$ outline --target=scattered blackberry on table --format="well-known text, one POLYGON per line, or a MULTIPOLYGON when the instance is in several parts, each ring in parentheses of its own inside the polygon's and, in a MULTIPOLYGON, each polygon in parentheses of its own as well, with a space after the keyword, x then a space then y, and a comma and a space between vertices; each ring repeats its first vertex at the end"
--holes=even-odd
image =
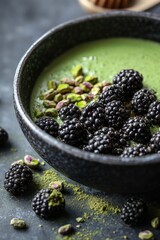
POLYGON ((80 121, 84 124, 86 129, 91 133, 99 129, 104 124, 105 120, 105 114, 104 109, 99 103, 95 102, 93 103, 92 103, 83 109, 82 113, 81 114, 80 121))
POLYGON ((75 118, 73 119, 71 121, 71 119, 64 121, 62 125, 60 126, 59 131, 59 138, 64 142, 73 146, 78 146, 76 147, 83 145, 87 137, 87 132, 83 124, 79 122, 79 120, 75 118))
POLYGON ((121 210, 121 219, 127 224, 131 226, 136 226, 142 224, 145 219, 147 211, 147 207, 145 203, 140 199, 131 198, 127 200, 127 201, 124 205, 121 210))
POLYGON ((9 192, 15 195, 18 195, 23 194, 30 184, 31 184, 32 180, 32 172, 27 166, 19 164, 16 164, 12 166, 11 167, 5 174, 4 187, 8 192, 9 192))
POLYGON ((69 105, 64 107, 60 109, 59 113, 59 117, 64 121, 64 120, 76 118, 79 119, 79 118, 81 114, 81 113, 80 109, 76 106, 74 104, 70 103, 69 105))
POLYGON ((123 87, 121 87, 117 85, 112 85, 108 87, 107 88, 107 89, 100 94, 99 99, 99 103, 105 106, 107 103, 112 101, 115 100, 120 101, 118 100, 123 101, 124 99, 124 92, 122 88, 123 87))
POLYGON ((154 101, 149 107, 147 115, 147 117, 151 122, 152 124, 156 125, 160 125, 160 101, 154 101))
POLYGON ((132 99, 131 104, 132 111, 138 115, 142 115, 146 113, 147 113, 147 112, 149 108, 150 104, 156 100, 156 96, 154 91, 146 89, 146 88, 140 90, 135 93, 132 99))
POLYGON ((59 126, 57 122, 51 117, 42 117, 38 119, 37 119, 35 123, 36 125, 50 135, 54 137, 57 137, 58 135, 58 130, 59 126))
POLYGON ((56 190, 48 189, 42 189, 36 194, 32 201, 32 207, 34 212, 41 217, 47 219, 53 216, 54 216, 63 210, 64 210, 65 204, 65 200, 61 192, 56 190))
POLYGON ((144 144, 149 142, 151 136, 150 127, 148 121, 144 118, 137 116, 136 117, 130 118, 125 122, 122 128, 123 133, 126 139, 134 141, 138 143, 144 143, 144 144))
POLYGON ((105 108, 105 115, 106 125, 107 125, 116 129, 119 129, 127 119, 129 116, 129 112, 123 105, 121 101, 115 101, 114 99, 114 101, 107 103, 106 107, 105 108))
POLYGON ((8 134, 5 129, 4 129, 0 127, 0 147, 5 145, 8 140, 8 134))
POLYGON ((156 132, 158 133, 153 134, 150 140, 150 144, 149 142, 150 145, 149 145, 151 148, 153 153, 160 153, 160 132, 156 132))
POLYGON ((113 80, 113 84, 118 84, 116 85, 121 86, 125 94, 125 99, 131 98, 135 92, 141 89, 143 85, 142 80, 143 82, 143 77, 139 72, 132 69, 126 69, 121 71, 115 76, 113 80))
POLYGON ((137 144, 136 146, 130 147, 125 148, 122 154, 121 153, 121 157, 139 157, 144 156, 151 153, 151 148, 142 144, 137 144))

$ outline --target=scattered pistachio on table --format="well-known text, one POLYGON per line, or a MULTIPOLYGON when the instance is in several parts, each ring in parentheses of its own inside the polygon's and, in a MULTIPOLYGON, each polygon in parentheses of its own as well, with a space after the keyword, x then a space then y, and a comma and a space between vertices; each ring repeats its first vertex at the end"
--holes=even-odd
POLYGON ((156 217, 152 219, 151 222, 151 226, 156 229, 159 228, 160 224, 160 220, 159 217, 156 217))
POLYGON ((12 225, 14 228, 19 229, 25 229, 27 227, 26 223, 23 219, 17 218, 13 218, 12 220, 11 218, 10 225, 12 225))
POLYGON ((49 188, 54 189, 61 191, 65 190, 64 189, 64 183, 61 181, 54 181, 49 184, 49 188))
POLYGON ((139 239, 144 240, 150 240, 154 239, 154 237, 153 233, 149 230, 147 230, 140 232, 138 235, 139 239))
POLYGON ((39 159, 37 159, 30 155, 25 155, 24 157, 24 161, 25 165, 26 165, 31 168, 37 168, 40 164, 40 163, 39 159))
POLYGON ((67 224, 62 226, 58 229, 58 233, 62 235, 67 235, 71 234, 74 230, 73 226, 71 224, 67 224))

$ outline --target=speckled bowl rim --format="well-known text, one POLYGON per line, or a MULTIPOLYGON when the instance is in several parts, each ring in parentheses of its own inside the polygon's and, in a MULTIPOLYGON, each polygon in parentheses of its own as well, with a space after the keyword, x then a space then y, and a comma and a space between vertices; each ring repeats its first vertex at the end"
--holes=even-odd
POLYGON ((139 165, 154 164, 160 161, 160 156, 157 154, 153 154, 142 157, 128 158, 110 155, 96 154, 84 151, 74 147, 66 144, 52 137, 43 131, 38 127, 35 124, 31 118, 27 113, 22 103, 20 96, 19 84, 21 80, 21 75, 25 66, 26 61, 43 41, 55 33, 55 32, 63 30, 66 26, 70 25, 75 25, 78 23, 83 22, 94 19, 108 18, 119 17, 138 17, 150 19, 155 20, 159 20, 160 22, 160 17, 154 14, 141 12, 121 11, 115 11, 111 12, 102 14, 95 14, 68 21, 68 22, 59 25, 53 28, 47 32, 36 41, 31 46, 26 52, 20 61, 17 67, 14 78, 14 86, 13 84, 14 92, 14 99, 16 107, 23 120, 28 126, 38 137, 43 139, 48 145, 56 147, 60 151, 62 150, 67 153, 79 158, 80 157, 85 160, 99 163, 103 164, 114 165, 135 165, 133 166, 139 165))

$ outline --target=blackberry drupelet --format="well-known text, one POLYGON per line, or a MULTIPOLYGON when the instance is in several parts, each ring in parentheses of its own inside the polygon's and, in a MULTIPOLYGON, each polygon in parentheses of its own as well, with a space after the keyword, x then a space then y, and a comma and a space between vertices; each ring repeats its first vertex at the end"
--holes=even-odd
POLYGON ((135 93, 132 99, 131 104, 132 111, 138 115, 142 115, 146 113, 147 113, 147 112, 149 108, 150 104, 156 100, 156 96, 154 91, 146 89, 146 88, 140 90, 135 93))
POLYGON ((64 107, 60 109, 59 113, 59 117, 64 121, 64 120, 76 118, 79 119, 79 118, 81 114, 81 113, 80 109, 76 106, 74 104, 70 103, 69 105, 64 107))
POLYGON ((152 124, 156 125, 160 125, 160 101, 154 101, 149 107, 147 115, 147 117, 152 124))
POLYGON ((79 120, 75 118, 73 119, 71 121, 71 119, 64 121, 62 125, 60 126, 59 131, 59 136, 62 141, 73 146, 77 146, 78 147, 82 145, 85 141, 87 137, 87 132, 83 124, 79 122, 79 120))
POLYGON ((123 101, 124 99, 124 92, 122 88, 123 87, 121 87, 117 85, 112 85, 108 87, 107 88, 107 89, 100 94, 99 99, 99 103, 105 106, 107 103, 112 101, 115 100, 120 101, 118 100, 123 101))
POLYGON ((32 180, 32 172, 27 166, 19 164, 14 164, 16 165, 11 166, 9 170, 5 173, 4 188, 9 192, 15 195, 18 195, 23 194, 30 184, 31 184, 32 180))
POLYGON ((88 131, 92 133, 93 132, 97 130, 102 126, 103 126, 105 120, 105 116, 104 109, 99 103, 95 102, 93 103, 92 103, 83 109, 82 113, 81 114, 80 120, 85 126, 88 131))
POLYGON ((153 134, 150 140, 150 145, 148 146, 150 146, 153 153, 160 153, 160 132, 156 132, 158 133, 153 134))
POLYGON ((121 210, 121 219, 127 224, 131 226, 136 226, 142 224, 145 219, 147 211, 147 207, 145 203, 140 199, 130 198, 132 199, 128 199, 126 203, 124 205, 121 210))
POLYGON ((130 118, 125 122, 122 128, 122 129, 124 136, 126 139, 134 141, 138 143, 142 143, 145 144, 149 142, 151 136, 150 127, 148 121, 144 118, 137 116, 136 117, 130 118))
POLYGON ((51 117, 42 117, 38 119, 35 123, 36 125, 50 135, 54 137, 57 137, 58 135, 58 130, 59 126, 57 122, 51 117))
POLYGON ((41 217, 47 219, 52 217, 53 216, 54 216, 63 210, 65 206, 65 200, 61 192, 56 190, 50 189, 42 189, 42 190, 38 192, 35 196, 32 201, 32 207, 34 212, 41 217))
POLYGON ((115 101, 114 99, 114 101, 107 103, 106 107, 105 108, 105 115, 106 125, 107 125, 116 129, 119 129, 127 119, 129 116, 129 112, 123 105, 121 101, 115 101))
POLYGON ((118 85, 121 86, 125 94, 125 99, 131 98, 135 92, 141 89, 143 85, 143 83, 142 85, 143 77, 139 72, 132 69, 121 70, 115 77, 114 76, 113 83, 118 85))
POLYGON ((121 153, 121 157, 139 157, 144 156, 151 153, 151 148, 142 144, 137 144, 136 146, 130 147, 125 148, 122 154, 121 153))
POLYGON ((4 129, 0 127, 0 147, 5 145, 8 140, 8 134, 5 129, 4 129))

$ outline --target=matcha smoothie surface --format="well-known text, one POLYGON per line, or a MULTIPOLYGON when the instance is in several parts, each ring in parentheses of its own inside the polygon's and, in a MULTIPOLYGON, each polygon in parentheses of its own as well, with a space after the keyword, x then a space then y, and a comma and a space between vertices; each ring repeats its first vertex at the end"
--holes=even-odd
POLYGON ((144 40, 140 39, 122 38, 112 38, 106 39, 98 40, 82 44, 77 46, 70 50, 66 52, 55 60, 52 61, 42 72, 37 80, 35 85, 33 91, 31 98, 31 114, 34 119, 34 111, 41 103, 39 97, 41 93, 47 90, 47 82, 52 79, 58 81, 65 77, 72 77, 71 70, 75 65, 81 65, 83 68, 85 74, 96 75, 100 81, 106 80, 112 83, 113 76, 123 69, 133 69, 139 71, 143 75, 144 79, 144 86, 154 90, 157 92, 157 97, 160 98, 160 86, 159 82, 160 70, 160 44, 152 41, 144 40))

